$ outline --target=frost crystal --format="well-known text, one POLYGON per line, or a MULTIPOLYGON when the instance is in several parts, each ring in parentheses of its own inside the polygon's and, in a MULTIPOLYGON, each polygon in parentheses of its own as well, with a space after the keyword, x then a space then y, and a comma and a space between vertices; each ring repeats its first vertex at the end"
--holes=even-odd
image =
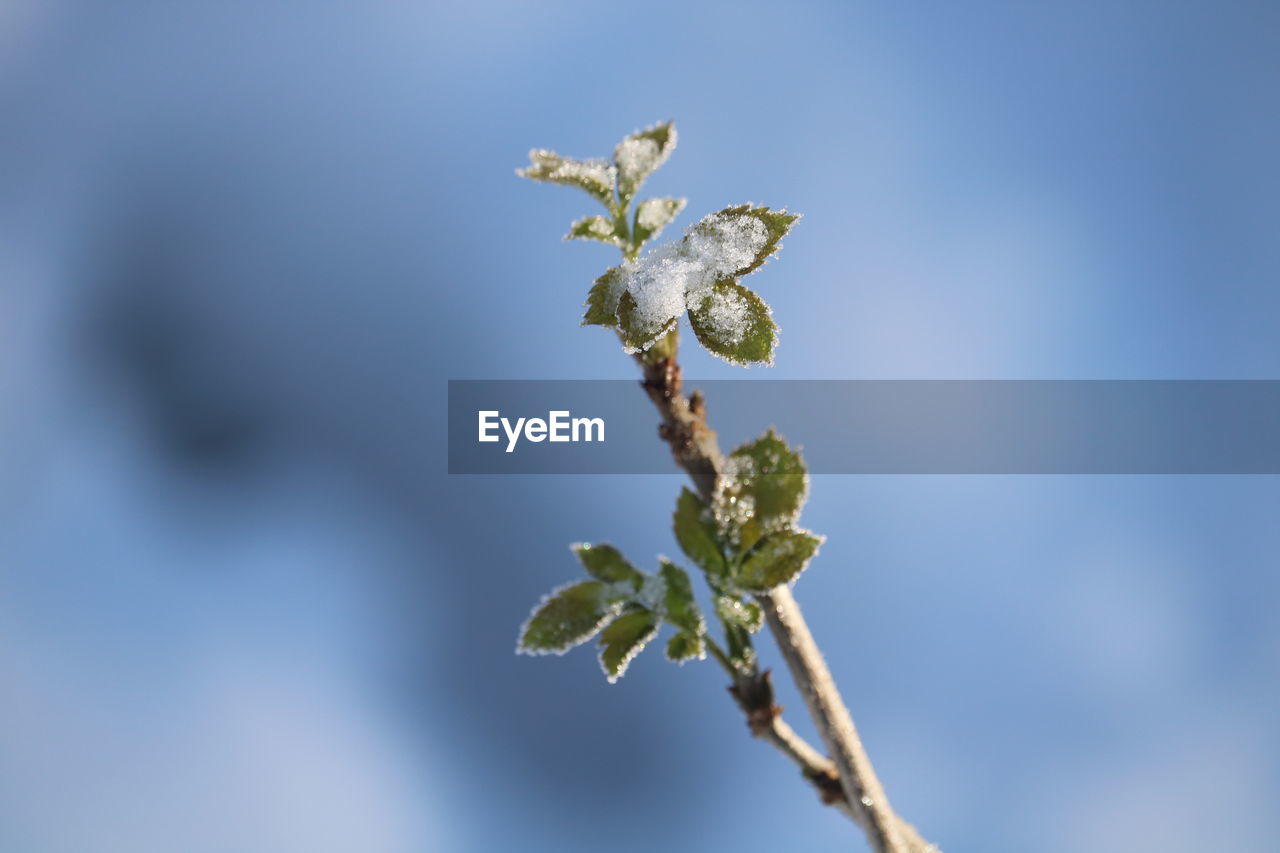
POLYGON ((624 203, 629 200, 649 176, 665 162, 675 147, 677 138, 673 123, 667 122, 654 125, 630 135, 615 147, 613 158, 618 174, 618 189, 624 203))
POLYGON ((658 143, 652 138, 636 137, 625 139, 615 150, 615 160, 621 173, 631 175, 646 175, 654 171, 660 164, 661 151, 658 143))
POLYGON ((637 212, 637 224, 646 230, 653 231, 664 226, 670 218, 669 209, 662 204, 641 203, 637 212))
POLYGON ((768 229, 762 221, 752 216, 733 216, 722 214, 712 214, 693 227, 685 239, 691 253, 705 260, 713 275, 713 280, 735 275, 753 263, 770 238, 768 229))
POLYGON ((718 338, 730 345, 735 345, 741 342, 746 333, 749 316, 747 303, 731 291, 713 290, 702 307, 707 327, 718 338))
POLYGON ((616 168, 604 160, 598 159, 581 160, 563 157, 552 151, 544 149, 532 149, 529 154, 531 165, 525 169, 517 170, 517 174, 530 179, 581 187, 606 203, 611 199, 616 179, 616 168))
POLYGON ((634 601, 651 611, 661 611, 664 606, 666 591, 666 581, 659 575, 646 575, 640 590, 635 593, 634 601))
MULTIPOLYGON (((624 290, 635 300, 631 323, 635 329, 655 336, 690 306, 701 302, 700 296, 718 281, 731 277, 753 264, 769 242, 769 230, 759 219, 751 216, 731 216, 717 213, 710 215, 691 228, 683 239, 653 250, 637 261, 624 265, 614 283, 619 297, 624 290)), ((717 330, 733 341, 740 340, 747 333, 747 307, 727 296, 712 294, 724 307, 714 313, 717 330)), ((654 341, 648 339, 644 344, 627 349, 632 353, 646 348, 654 341)))
POLYGON ((603 184, 608 183, 610 174, 608 165, 600 160, 575 161, 570 160, 563 160, 548 173, 548 177, 557 180, 584 180, 593 183, 603 184))

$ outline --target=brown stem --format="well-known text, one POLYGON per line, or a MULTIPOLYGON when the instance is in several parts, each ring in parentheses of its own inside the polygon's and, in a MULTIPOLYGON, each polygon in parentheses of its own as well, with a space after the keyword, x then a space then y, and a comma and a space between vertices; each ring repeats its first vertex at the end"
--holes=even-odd
MULTIPOLYGON (((759 675, 764 686, 736 684, 731 690, 746 714, 753 733, 772 744, 802 769, 827 803, 838 803, 864 830, 874 853, 929 853, 936 850, 893 811, 878 780, 847 709, 789 587, 783 585, 757 597, 783 657, 833 760, 825 759, 780 719, 766 672, 759 675), (768 699, 743 698, 764 687, 768 688, 768 699), (833 794, 834 771, 843 796, 833 794)), ((697 391, 686 398, 677 356, 677 332, 673 332, 647 352, 635 355, 644 373, 642 385, 663 418, 658 433, 670 447, 676 463, 687 472, 704 501, 712 500, 723 461, 715 432, 707 424, 705 401, 697 391)))

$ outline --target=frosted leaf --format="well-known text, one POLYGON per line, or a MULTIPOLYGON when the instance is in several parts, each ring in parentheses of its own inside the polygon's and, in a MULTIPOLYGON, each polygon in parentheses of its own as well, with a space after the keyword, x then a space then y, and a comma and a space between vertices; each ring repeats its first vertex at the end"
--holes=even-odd
POLYGON ((588 192, 607 206, 612 206, 614 189, 617 176, 615 167, 603 160, 597 159, 580 160, 563 157, 547 149, 532 149, 529 154, 531 166, 516 171, 520 176, 540 181, 578 187, 588 192))
POLYGON ((687 253, 700 259, 705 266, 706 274, 712 281, 742 275, 764 250, 770 235, 768 229, 760 219, 746 215, 732 215, 721 212, 707 216, 689 230, 684 239, 687 253))
POLYGON ((664 163, 676 146, 677 136, 673 122, 657 124, 629 136, 619 143, 614 152, 614 162, 617 169, 619 194, 625 204, 634 195, 646 178, 664 163))
POLYGON ((624 292, 618 302, 618 326, 622 332, 623 351, 630 354, 645 351, 676 328, 678 315, 663 320, 660 315, 647 314, 643 312, 630 292, 624 292))
POLYGON ((686 200, 682 198, 651 198, 643 201, 637 207, 633 227, 633 243, 637 247, 659 234, 666 225, 670 222, 682 211, 686 204, 686 200))
POLYGON ((621 267, 622 285, 625 291, 619 302, 619 322, 624 334, 624 349, 628 352, 644 351, 674 327, 676 320, 686 311, 686 295, 690 289, 702 286, 706 273, 699 260, 683 253, 680 243, 672 243, 652 251, 639 260, 625 264, 621 267))
MULTIPOLYGON (((743 542, 743 531, 753 519, 755 511, 754 498, 751 494, 728 490, 720 488, 714 496, 712 505, 713 515, 722 539, 735 549, 744 549, 753 544, 754 540, 743 542)), ((726 457, 720 483, 733 479, 734 462, 726 457)))
MULTIPOLYGON (((777 244, 779 221, 788 227, 797 217, 742 205, 712 214, 688 229, 681 240, 659 247, 618 269, 623 292, 617 307, 619 324, 624 333, 624 348, 631 353, 645 350, 674 327, 674 321, 688 309, 698 338, 715 354, 736 364, 770 363, 777 332, 763 300, 731 279, 757 268, 777 244)), ((599 300, 608 307, 603 291, 599 300)))
POLYGON ((748 548, 764 535, 791 526, 797 519, 809 491, 807 469, 800 455, 770 428, 764 435, 735 449, 725 460, 722 477, 718 480, 715 501, 718 505, 750 506, 750 517, 736 517, 740 547, 748 548))
POLYGON ((542 599, 521 628, 517 652, 528 654, 562 654, 571 648, 588 640, 597 633, 612 616, 616 614, 625 599, 603 582, 591 580, 558 587, 542 599))
POLYGON ((660 611, 664 608, 667 591, 666 581, 664 576, 645 574, 641 583, 634 593, 633 602, 650 610, 660 611))
MULTIPOLYGON (((735 254, 736 265, 726 269, 720 278, 730 277, 739 278, 757 269, 780 248, 780 241, 800 217, 782 210, 776 212, 766 207, 747 204, 727 208, 706 217, 690 230, 690 236, 700 234, 723 243, 735 254), (751 257, 747 259, 745 249, 752 248, 751 257)), ((726 264, 731 259, 726 255, 726 264)))
POLYGON ((759 631, 763 623, 763 613, 759 605, 754 602, 744 602, 732 596, 723 595, 717 596, 715 604, 717 614, 722 621, 728 624, 738 625, 751 633, 759 631))
POLYGON ((676 539, 684 553, 704 571, 712 575, 723 575, 728 571, 719 546, 717 530, 707 506, 697 495, 685 487, 678 499, 673 519, 673 526, 676 539))
POLYGON ((600 662, 609 682, 614 683, 624 674, 631 661, 658 632, 659 618, 655 612, 642 608, 625 613, 617 618, 602 631, 600 638, 600 662))
POLYGON ((644 575, 625 559, 617 549, 607 544, 592 545, 587 543, 579 543, 569 546, 590 576, 608 583, 630 582, 632 590, 638 589, 643 582, 644 575))
POLYGON ((705 624, 700 610, 696 602, 688 575, 683 569, 665 560, 661 560, 660 575, 664 582, 664 594, 662 603, 665 619, 678 628, 696 635, 705 632, 705 624))
POLYGON ((771 364, 777 340, 777 328, 771 317, 771 310, 755 293, 735 281, 728 280, 715 283, 711 290, 698 292, 696 300, 690 300, 690 323, 699 341, 712 353, 732 363, 745 366, 755 363, 771 364))
POLYGON ((736 580, 738 587, 751 592, 765 592, 779 585, 791 582, 804 570, 824 539, 801 529, 789 529, 772 533, 760 541, 746 556, 736 580))
POLYGON ((729 288, 714 289, 704 297, 704 302, 698 311, 702 316, 702 323, 708 335, 714 336, 726 346, 735 346, 739 344, 745 336, 750 317, 749 306, 746 299, 740 297, 729 288))
POLYGON ((671 637, 668 641, 665 652, 667 659, 674 662, 681 663, 695 659, 701 660, 706 658, 705 642, 703 635, 680 631, 671 637))
POLYGON ((645 176, 653 172, 659 164, 662 150, 655 139, 644 137, 633 137, 625 140, 616 147, 614 158, 625 194, 633 192, 645 176))
POLYGON ((589 292, 582 325, 618 326, 618 303, 625 286, 626 278, 623 267, 613 267, 597 278, 589 292))
POLYGON ((580 239, 586 239, 595 240, 617 246, 621 245, 622 241, 615 233, 613 224, 607 217, 596 215, 573 222, 565 240, 580 239))

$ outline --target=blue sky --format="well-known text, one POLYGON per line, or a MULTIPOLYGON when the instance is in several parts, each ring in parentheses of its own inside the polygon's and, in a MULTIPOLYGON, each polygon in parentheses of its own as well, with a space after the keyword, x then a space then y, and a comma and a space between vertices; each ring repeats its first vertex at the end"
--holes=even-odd
MULTIPOLYGON (((647 652, 617 686, 606 686, 589 652, 541 660, 513 656, 515 630, 539 594, 574 575, 567 542, 608 539, 642 562, 676 551, 667 527, 679 477, 450 478, 443 472, 446 379, 629 378, 634 368, 605 332, 577 327, 578 306, 613 250, 559 242, 570 220, 593 211, 587 197, 515 178, 531 146, 601 156, 633 128, 674 117, 681 146, 647 189, 690 199, 682 221, 748 199, 805 213, 780 258, 752 278, 783 329, 776 367, 747 374, 687 347, 686 373, 707 378, 1277 378, 1279 129, 1277 11, 1258 3, 967 4, 943 9, 872 3, 418 4, 17 4, 0 16, 0 158, 0 848, 28 851, 560 851, 849 849, 853 836, 768 748, 749 740, 711 665, 670 666, 647 652)), ((1278 833, 1280 624, 1280 485, 1269 477, 817 477, 804 521, 829 541, 796 588, 896 806, 949 852, 1263 849, 1278 833)), ((798 696, 782 691, 794 723, 808 731, 798 696)))

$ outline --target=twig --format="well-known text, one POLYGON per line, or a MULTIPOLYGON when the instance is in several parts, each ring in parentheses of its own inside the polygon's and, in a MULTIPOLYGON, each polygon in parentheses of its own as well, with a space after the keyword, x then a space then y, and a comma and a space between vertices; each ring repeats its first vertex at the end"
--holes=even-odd
MULTIPOLYGON (((778 646, 833 761, 827 761, 784 722, 774 709, 770 686, 767 724, 751 716, 760 710, 758 701, 743 705, 744 685, 737 682, 732 689, 754 732, 796 763, 829 803, 837 803, 863 828, 874 853, 934 853, 939 849, 928 843, 893 811, 878 780, 847 709, 789 587, 783 586, 757 596, 778 646), (830 799, 833 769, 837 774, 844 796, 830 799)), ((699 392, 687 398, 683 392, 681 369, 676 358, 677 332, 636 357, 644 372, 643 387, 664 419, 658 432, 670 447, 677 464, 686 471, 704 500, 711 501, 724 462, 715 433, 707 424, 705 404, 699 392)), ((768 672, 758 676, 767 686, 768 672)))

